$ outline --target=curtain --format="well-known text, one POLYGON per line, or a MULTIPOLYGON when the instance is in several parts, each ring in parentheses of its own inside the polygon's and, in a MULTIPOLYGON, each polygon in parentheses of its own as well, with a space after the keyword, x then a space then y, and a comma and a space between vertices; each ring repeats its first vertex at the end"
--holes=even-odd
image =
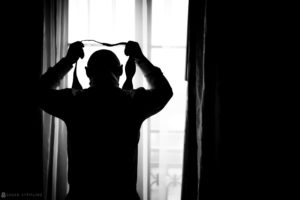
MULTIPOLYGON (((183 183, 182 188, 182 200, 226 199, 227 197, 231 199, 242 199, 246 196, 250 196, 251 192, 244 192, 254 187, 251 183, 247 183, 249 179, 245 174, 251 174, 251 169, 247 171, 242 162, 245 156, 244 150, 247 143, 244 138, 250 139, 245 136, 245 130, 250 127, 241 125, 245 117, 241 113, 245 112, 245 105, 241 105, 241 90, 236 90, 237 85, 244 83, 237 81, 237 77, 242 77, 241 73, 232 66, 238 66, 241 70, 245 65, 245 60, 241 61, 239 56, 244 49, 240 48, 236 48, 240 35, 238 35, 239 24, 235 24, 233 21, 238 15, 233 16, 233 6, 228 2, 215 2, 203 0, 198 3, 196 0, 189 0, 189 7, 188 29, 187 50, 187 61, 186 76, 188 83, 188 99, 186 123, 184 151, 183 183), (234 80, 234 87, 230 82, 234 80)), ((253 147, 247 151, 253 151, 253 147)))
POLYGON ((202 113, 203 105, 204 83, 205 40, 206 26, 206 0, 197 1, 189 0, 188 21, 187 43, 186 70, 186 79, 188 82, 188 88, 187 92, 188 98, 187 103, 186 126, 185 130, 184 147, 183 172, 181 200, 194 200, 198 199, 198 191, 200 180, 200 168, 201 170, 200 160, 202 144, 201 145, 202 133, 202 113))
MULTIPOLYGON (((68 189, 67 176, 67 140, 65 124, 60 120, 44 112, 43 113, 43 185, 44 199, 50 200, 59 199, 64 199, 68 189)), ((66 54, 67 46, 67 39, 68 33, 67 29, 68 25, 68 0, 44 0, 44 15, 43 22, 44 26, 43 29, 44 34, 43 43, 43 58, 42 73, 46 72, 48 68, 53 66, 66 54)), ((61 83, 59 87, 62 88, 66 87, 67 81, 65 78, 61 83)))

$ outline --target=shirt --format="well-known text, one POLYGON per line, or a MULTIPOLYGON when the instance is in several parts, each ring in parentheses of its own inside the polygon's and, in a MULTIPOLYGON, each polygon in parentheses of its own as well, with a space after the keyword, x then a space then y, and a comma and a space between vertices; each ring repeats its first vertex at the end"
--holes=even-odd
POLYGON ((63 59, 41 77, 39 94, 40 98, 40 105, 42 109, 50 114, 63 120, 67 126, 68 150, 68 178, 70 189, 68 199, 74 199, 73 196, 85 198, 110 199, 139 199, 136 191, 137 171, 137 147, 140 136, 140 128, 144 120, 160 111, 167 103, 173 95, 171 87, 159 68, 153 66, 149 61, 147 64, 151 72, 145 76, 149 84, 151 89, 140 88, 131 90, 123 90, 115 86, 106 86, 96 85, 83 90, 67 89, 58 90, 53 89, 55 86, 71 67, 63 59))

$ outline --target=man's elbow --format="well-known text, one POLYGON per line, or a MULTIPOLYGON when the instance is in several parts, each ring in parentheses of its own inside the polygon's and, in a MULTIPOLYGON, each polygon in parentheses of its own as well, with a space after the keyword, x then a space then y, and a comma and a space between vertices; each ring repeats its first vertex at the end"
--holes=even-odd
POLYGON ((171 87, 168 89, 167 96, 168 94, 168 100, 170 100, 173 96, 173 91, 171 87))
POLYGON ((169 102, 173 95, 173 91, 171 87, 169 86, 170 87, 166 87, 163 92, 165 101, 165 105, 166 104, 169 102))

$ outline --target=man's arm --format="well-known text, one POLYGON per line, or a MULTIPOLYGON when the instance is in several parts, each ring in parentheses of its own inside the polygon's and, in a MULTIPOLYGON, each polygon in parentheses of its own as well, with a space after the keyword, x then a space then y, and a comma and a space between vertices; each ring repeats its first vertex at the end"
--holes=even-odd
POLYGON ((56 90, 56 88, 59 84, 61 80, 69 71, 73 66, 73 65, 79 58, 84 56, 83 51, 83 44, 80 42, 76 42, 71 44, 66 57, 62 58, 55 66, 49 69, 46 73, 41 76, 38 87, 38 97, 39 97, 38 101, 41 108, 50 114, 61 118, 64 112, 68 105, 69 100, 72 95, 72 90, 56 90))
POLYGON ((173 95, 172 89, 169 83, 159 68, 154 66, 143 54, 140 48, 138 43, 129 41, 126 46, 125 50, 125 54, 133 57, 143 73, 150 87, 150 90, 140 90, 139 94, 136 95, 140 105, 140 109, 145 111, 146 117, 148 117, 158 112, 166 105, 173 95))
POLYGON ((80 42, 76 42, 71 44, 68 50, 66 57, 62 58, 55 66, 51 68, 41 77, 39 85, 42 90, 50 89, 54 89, 58 86, 60 81, 70 70, 73 66, 74 62, 75 64, 79 58, 83 58, 84 54, 83 49, 81 49, 85 46, 80 42))
POLYGON ((49 68, 47 72, 41 76, 39 83, 39 89, 43 91, 50 89, 55 89, 59 84, 62 79, 70 70, 73 67, 71 62, 66 58, 62 58, 54 67, 50 68, 49 68))

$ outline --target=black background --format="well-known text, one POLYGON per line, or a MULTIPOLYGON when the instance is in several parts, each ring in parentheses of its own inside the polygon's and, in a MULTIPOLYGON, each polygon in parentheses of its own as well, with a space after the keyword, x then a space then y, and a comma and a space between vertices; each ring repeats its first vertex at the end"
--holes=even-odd
POLYGON ((34 194, 42 192, 42 140, 41 113, 36 105, 36 101, 34 89, 41 72, 42 44, 43 31, 42 20, 42 1, 35 0, 33 1, 5 1, 1 3, 1 45, 1 83, 1 96, 0 149, 0 192, 13 193, 29 193, 34 194))

